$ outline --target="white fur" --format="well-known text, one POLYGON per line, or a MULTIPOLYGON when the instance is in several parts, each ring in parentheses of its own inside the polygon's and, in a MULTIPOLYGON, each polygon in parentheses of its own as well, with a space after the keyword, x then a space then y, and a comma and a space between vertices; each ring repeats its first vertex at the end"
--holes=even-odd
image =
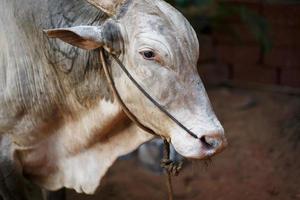
POLYGON ((48 138, 32 147, 27 147, 26 149, 15 147, 20 154, 22 164, 25 172, 30 174, 33 180, 43 187, 50 190, 56 190, 62 187, 73 188, 78 192, 82 192, 92 194, 100 184, 100 180, 108 169, 119 156, 126 154, 135 149, 141 144, 153 137, 138 128, 130 122, 118 124, 119 128, 114 130, 114 127, 109 127, 109 124, 114 124, 115 120, 118 120, 116 116, 123 117, 120 108, 116 103, 112 103, 101 100, 96 108, 90 110, 82 115, 77 121, 70 121, 48 138))

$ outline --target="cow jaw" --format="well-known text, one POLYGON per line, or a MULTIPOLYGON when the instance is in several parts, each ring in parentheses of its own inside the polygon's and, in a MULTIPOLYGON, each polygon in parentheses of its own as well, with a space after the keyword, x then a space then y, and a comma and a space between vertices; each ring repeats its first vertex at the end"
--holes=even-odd
POLYGON ((127 77, 123 77, 118 81, 118 90, 121 94, 123 99, 127 102, 127 105, 131 111, 144 125, 163 137, 169 140, 180 154, 188 158, 202 159, 213 155, 223 150, 227 143, 223 128, 211 108, 211 106, 205 90, 202 84, 189 88, 194 90, 192 93, 183 91, 160 86, 154 87, 150 87, 140 82, 142 87, 160 104, 175 118, 184 126, 196 135, 197 139, 187 132, 157 107, 143 94, 133 84, 127 77), (178 93, 178 96, 165 99, 162 99, 159 94, 166 94, 178 93), (157 93, 152 92, 157 91, 157 93))

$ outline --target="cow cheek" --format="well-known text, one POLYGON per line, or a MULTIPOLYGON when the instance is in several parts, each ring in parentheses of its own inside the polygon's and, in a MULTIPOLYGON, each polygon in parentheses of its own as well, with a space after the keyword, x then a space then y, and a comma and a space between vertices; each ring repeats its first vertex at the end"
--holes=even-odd
POLYGON ((147 69, 144 67, 140 67, 139 69, 138 67, 137 74, 137 75, 141 81, 142 81, 146 79, 151 79, 153 76, 153 72, 151 70, 147 69))

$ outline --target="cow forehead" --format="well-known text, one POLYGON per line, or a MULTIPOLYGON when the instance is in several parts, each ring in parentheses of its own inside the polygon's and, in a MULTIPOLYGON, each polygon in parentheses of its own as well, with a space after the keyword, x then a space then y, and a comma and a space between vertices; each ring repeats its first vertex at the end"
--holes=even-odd
POLYGON ((165 43, 172 49, 184 48, 184 54, 189 54, 189 56, 193 61, 197 60, 199 52, 199 46, 197 36, 194 30, 190 24, 182 14, 177 10, 167 3, 161 0, 146 0, 142 1, 136 1, 133 9, 132 10, 134 16, 132 21, 135 21, 134 26, 130 26, 133 30, 134 34, 131 36, 135 37, 141 34, 146 35, 154 37, 158 40, 165 43))

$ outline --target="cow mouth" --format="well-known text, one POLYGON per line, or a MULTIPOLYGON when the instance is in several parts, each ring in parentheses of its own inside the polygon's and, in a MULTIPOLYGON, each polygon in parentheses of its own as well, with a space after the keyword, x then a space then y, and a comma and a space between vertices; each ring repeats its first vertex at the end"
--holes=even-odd
POLYGON ((195 139, 190 138, 189 141, 183 142, 182 138, 181 140, 180 140, 173 138, 171 142, 173 145, 176 151, 184 157, 188 159, 197 160, 203 160, 212 157, 221 152, 228 146, 228 144, 227 140, 224 135, 220 134, 207 134, 206 136, 202 136, 195 140, 195 139))

